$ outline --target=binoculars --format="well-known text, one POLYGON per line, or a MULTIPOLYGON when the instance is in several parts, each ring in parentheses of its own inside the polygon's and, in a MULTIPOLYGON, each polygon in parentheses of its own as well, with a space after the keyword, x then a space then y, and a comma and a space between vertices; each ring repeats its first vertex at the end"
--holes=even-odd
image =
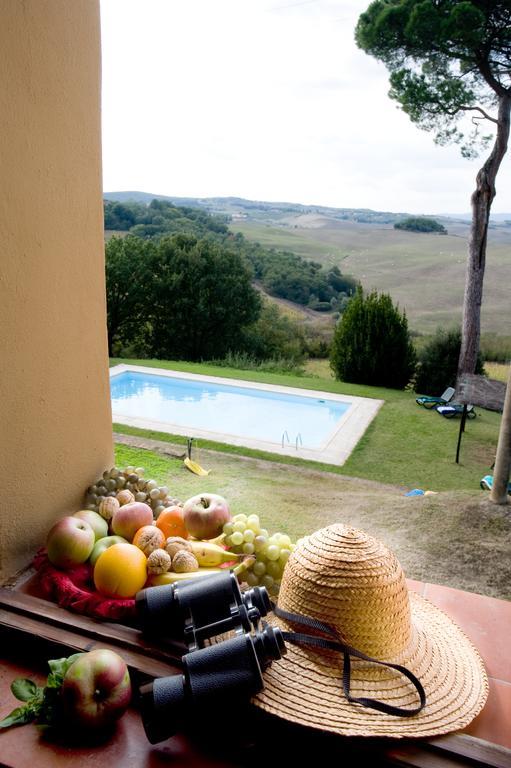
POLYGON ((182 657, 183 673, 158 679, 140 688, 140 703, 143 726, 149 741, 154 744, 169 738, 194 714, 199 714, 212 705, 216 707, 228 702, 230 707, 246 700, 263 688, 263 672, 273 660, 280 659, 286 651, 284 639, 280 630, 261 621, 271 609, 271 603, 265 587, 255 587, 241 593, 236 577, 229 571, 215 575, 164 586, 144 589, 136 595, 136 610, 139 624, 145 633, 157 634, 164 639, 183 642, 187 650, 182 657), (205 641, 226 633, 231 633, 228 638, 205 646, 205 641))
POLYGON ((180 583, 143 589, 136 596, 135 604, 138 621, 144 632, 165 639, 184 642, 190 652, 203 646, 205 640, 233 630, 238 634, 250 631, 271 609, 271 603, 265 587, 254 587, 242 593, 235 575, 229 571, 198 579, 186 580, 180 583))

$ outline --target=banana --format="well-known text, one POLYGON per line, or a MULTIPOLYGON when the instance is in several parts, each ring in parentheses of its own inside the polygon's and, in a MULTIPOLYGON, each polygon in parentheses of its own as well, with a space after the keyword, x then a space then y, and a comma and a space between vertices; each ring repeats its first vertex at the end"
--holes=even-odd
POLYGON ((210 541, 199 541, 189 540, 192 551, 198 562, 200 567, 215 567, 225 563, 241 559, 243 555, 237 554, 224 549, 220 546, 210 541))
POLYGON ((202 567, 195 571, 184 573, 167 572, 162 574, 150 576, 148 582, 148 586, 158 586, 176 583, 182 581, 210 576, 229 570, 237 576, 238 576, 251 567, 255 561, 255 556, 245 556, 242 561, 232 568, 228 569, 217 567, 206 568, 202 567))
POLYGON ((199 476, 204 477, 209 475, 211 470, 206 470, 203 468, 196 462, 192 460, 187 456, 184 460, 185 466, 193 473, 199 476))
POLYGON ((232 573, 234 573, 237 577, 245 571, 252 567, 256 560, 255 555, 248 555, 250 556, 245 555, 242 561, 235 566, 230 569, 232 573))
POLYGON ((149 586, 158 586, 176 583, 177 582, 209 576, 222 572, 225 569, 217 568, 201 568, 198 570, 185 573, 166 572, 162 574, 151 576, 148 581, 149 586))

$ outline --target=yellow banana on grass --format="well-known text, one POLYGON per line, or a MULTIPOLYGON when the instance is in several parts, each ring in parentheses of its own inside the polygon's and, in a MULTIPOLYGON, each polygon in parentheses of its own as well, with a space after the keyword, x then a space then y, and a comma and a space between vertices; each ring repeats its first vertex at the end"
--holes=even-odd
POLYGON ((196 462, 192 460, 187 456, 184 460, 184 465, 193 473, 199 476, 204 477, 210 475, 210 470, 206 470, 202 467, 196 462))

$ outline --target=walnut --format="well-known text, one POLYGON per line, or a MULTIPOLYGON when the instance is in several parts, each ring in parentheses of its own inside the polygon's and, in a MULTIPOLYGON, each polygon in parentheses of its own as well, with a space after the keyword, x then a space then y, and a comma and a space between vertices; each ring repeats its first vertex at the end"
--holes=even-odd
POLYGON ((135 501, 135 496, 130 490, 124 489, 117 493, 116 498, 121 506, 131 503, 135 501))
POLYGON ((191 552, 192 548, 190 544, 186 539, 179 537, 169 537, 166 541, 165 549, 172 558, 174 557, 177 552, 182 550, 191 552))
POLYGON ((186 573, 195 571, 199 569, 198 561, 192 553, 186 550, 179 550, 172 559, 172 570, 177 573, 186 573))
POLYGON ((163 534, 155 525, 147 525, 141 530, 136 542, 136 546, 147 556, 157 549, 161 549, 163 534))
POLYGON ((167 572, 170 568, 172 560, 166 551, 162 549, 156 549, 150 553, 147 559, 147 569, 149 574, 158 575, 167 572))
POLYGON ((110 521, 116 511, 120 508, 120 504, 116 497, 108 496, 103 498, 99 505, 99 513, 105 520, 110 521))

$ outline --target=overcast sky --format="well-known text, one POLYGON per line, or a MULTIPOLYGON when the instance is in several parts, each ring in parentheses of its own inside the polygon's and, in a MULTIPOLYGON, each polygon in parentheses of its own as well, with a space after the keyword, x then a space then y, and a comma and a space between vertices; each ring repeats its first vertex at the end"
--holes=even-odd
MULTIPOLYGON (((353 38, 356 21, 370 0, 101 0, 103 53, 103 158, 105 191, 138 190, 175 196, 238 196, 252 199, 424 213, 467 213, 479 161, 463 161, 456 147, 437 148, 431 135, 418 129, 388 96, 388 76, 385 67, 356 48, 353 38)), ((493 212, 511 212, 511 161, 508 155, 500 170, 493 212)))

